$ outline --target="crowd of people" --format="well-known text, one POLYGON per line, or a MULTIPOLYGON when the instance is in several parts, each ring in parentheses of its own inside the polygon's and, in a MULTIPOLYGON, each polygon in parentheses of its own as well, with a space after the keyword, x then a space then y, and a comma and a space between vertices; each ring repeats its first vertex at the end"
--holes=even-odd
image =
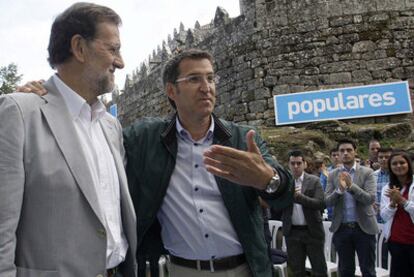
POLYGON ((412 164, 408 154, 380 148, 378 141, 370 143, 370 158, 361 165, 357 162, 356 144, 350 140, 340 140, 335 151, 331 151, 332 163, 326 170, 323 163, 317 164, 318 172, 305 173, 311 167, 300 150, 290 151, 288 169, 271 156, 265 142, 253 128, 224 120, 214 114, 217 78, 214 69, 214 58, 208 51, 197 49, 180 50, 166 64, 162 75, 166 96, 176 112, 168 119, 145 118, 123 130, 119 122, 106 111, 98 96, 114 89, 114 72, 124 67, 119 30, 121 18, 110 8, 90 3, 76 3, 60 14, 53 22, 48 49, 50 66, 57 71, 46 83, 32 83, 21 89, 32 93, 15 93, 0 97, 0 254, 0 277, 59 276, 146 277, 146 261, 156 262, 161 254, 168 254, 169 277, 205 276, 272 277, 272 261, 264 233, 262 206, 281 211, 288 252, 288 264, 294 276, 305 276, 304 261, 309 256, 314 276, 326 276, 326 262, 323 254, 324 236, 322 210, 327 207, 341 276, 354 276, 356 252, 363 276, 375 276, 375 236, 379 231, 377 220, 382 220, 392 258, 391 276, 414 276, 414 205, 412 164))
MULTIPOLYGON (((376 254, 376 235, 383 231, 387 242, 384 246, 391 255, 390 276, 414 276, 414 204, 412 155, 405 151, 381 146, 379 141, 375 139, 371 140, 368 145, 369 158, 361 162, 357 157, 357 146, 354 141, 348 139, 338 140, 337 147, 330 150, 330 159, 313 159, 305 156, 301 150, 290 150, 288 164, 294 178, 295 193, 293 206, 283 209, 281 216, 278 210, 270 218, 283 221, 283 233, 286 239, 289 267, 293 276, 305 276, 305 261, 307 256, 312 264, 312 276, 326 276, 326 263, 324 253, 324 232, 321 220, 331 221, 330 230, 333 234, 332 242, 338 254, 338 270, 341 276, 355 276, 355 255, 357 255, 362 276, 376 276, 375 268, 376 254)), ((383 254, 382 259, 387 259, 387 254, 383 254)))

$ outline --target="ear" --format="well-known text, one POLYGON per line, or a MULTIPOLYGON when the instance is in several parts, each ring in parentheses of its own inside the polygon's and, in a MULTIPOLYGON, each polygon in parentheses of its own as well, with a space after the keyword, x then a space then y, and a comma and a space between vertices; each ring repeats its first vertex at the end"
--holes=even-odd
POLYGON ((82 63, 85 62, 85 55, 86 41, 81 35, 77 34, 71 38, 71 51, 75 59, 82 63))
POLYGON ((176 88, 174 84, 170 82, 167 82, 166 87, 166 91, 167 95, 171 100, 175 100, 176 90, 176 88))

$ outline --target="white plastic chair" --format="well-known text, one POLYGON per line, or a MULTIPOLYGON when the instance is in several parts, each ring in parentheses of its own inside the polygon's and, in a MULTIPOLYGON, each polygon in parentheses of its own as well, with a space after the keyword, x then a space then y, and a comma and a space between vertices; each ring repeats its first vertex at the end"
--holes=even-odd
MULTIPOLYGON (((272 237, 271 247, 276 249, 278 245, 277 240, 279 236, 278 235, 278 234, 282 234, 282 222, 281 221, 273 220, 269 220, 268 223, 269 223, 269 227, 272 237)), ((282 277, 287 277, 287 262, 282 263, 284 264, 273 264, 273 267, 276 272, 278 272, 278 275, 282 277)), ((282 235, 282 241, 280 242, 281 246, 280 250, 286 251, 286 244, 284 236, 282 235)))
MULTIPOLYGON (((167 271, 167 259, 163 254, 158 261, 159 273, 159 277, 164 277, 168 276, 167 271)), ((149 261, 146 261, 146 274, 147 276, 150 272, 150 265, 149 261)))
POLYGON ((383 252, 385 251, 388 252, 388 250, 383 248, 383 243, 384 243, 386 239, 383 232, 381 231, 378 237, 377 244, 377 263, 376 272, 378 277, 386 277, 390 276, 391 257, 390 253, 388 253, 387 264, 386 270, 385 266, 382 261, 383 252))
POLYGON ((163 255, 162 255, 159 260, 158 262, 159 268, 159 277, 163 277, 167 276, 167 258, 163 255))

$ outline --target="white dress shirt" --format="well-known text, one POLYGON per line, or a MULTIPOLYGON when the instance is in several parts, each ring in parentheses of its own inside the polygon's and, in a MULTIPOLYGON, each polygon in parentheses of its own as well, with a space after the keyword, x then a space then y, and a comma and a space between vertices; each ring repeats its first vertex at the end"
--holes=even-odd
MULTIPOLYGON (((307 225, 303 212, 303 208, 301 204, 295 203, 293 204, 292 217, 292 225, 299 225, 303 226, 307 225)), ((304 175, 304 173, 302 173, 302 174, 299 178, 295 179, 295 190, 299 189, 300 191, 302 190, 302 186, 304 175)))
POLYGON ((80 147, 85 155, 89 169, 91 173, 94 185, 99 203, 101 213, 103 218, 107 236, 106 267, 111 268, 115 267, 124 261, 128 246, 122 227, 120 204, 120 187, 115 162, 99 121, 106 112, 105 107, 102 102, 98 100, 91 106, 79 95, 70 88, 56 75, 54 75, 54 82, 65 101, 73 120, 77 135, 81 143, 80 147))
POLYGON ((178 150, 175 167, 165 196, 160 210, 157 215, 162 227, 162 237, 165 248, 173 255, 188 259, 206 260, 236 255, 243 253, 241 245, 233 226, 214 177, 211 173, 207 172, 203 162, 203 152, 211 146, 213 138, 214 122, 212 118, 210 127, 205 137, 197 141, 192 140, 190 133, 184 129, 177 118, 177 134, 178 150))

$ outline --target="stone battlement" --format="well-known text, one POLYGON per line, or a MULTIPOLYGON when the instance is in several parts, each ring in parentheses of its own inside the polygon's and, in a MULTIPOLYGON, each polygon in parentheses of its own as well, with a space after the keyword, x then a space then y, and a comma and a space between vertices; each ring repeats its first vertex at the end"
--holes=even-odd
MULTIPOLYGON (((215 113, 220 116, 236 122, 262 126, 274 126, 273 95, 331 88, 379 83, 403 80, 408 80, 413 94, 414 82, 414 0, 244 0, 240 0, 241 15, 231 19, 225 10, 218 7, 211 23, 203 26, 196 22, 194 28, 187 29, 182 25, 165 41, 127 78, 123 94, 116 98, 120 120, 125 127, 138 118, 145 116, 165 116, 172 111, 164 92, 161 80, 162 68, 165 62, 177 49, 194 47, 209 50, 215 57, 217 74, 221 77, 217 89, 217 101, 215 113)), ((360 122, 389 122, 405 120, 404 116, 389 117, 354 120, 360 122)))

